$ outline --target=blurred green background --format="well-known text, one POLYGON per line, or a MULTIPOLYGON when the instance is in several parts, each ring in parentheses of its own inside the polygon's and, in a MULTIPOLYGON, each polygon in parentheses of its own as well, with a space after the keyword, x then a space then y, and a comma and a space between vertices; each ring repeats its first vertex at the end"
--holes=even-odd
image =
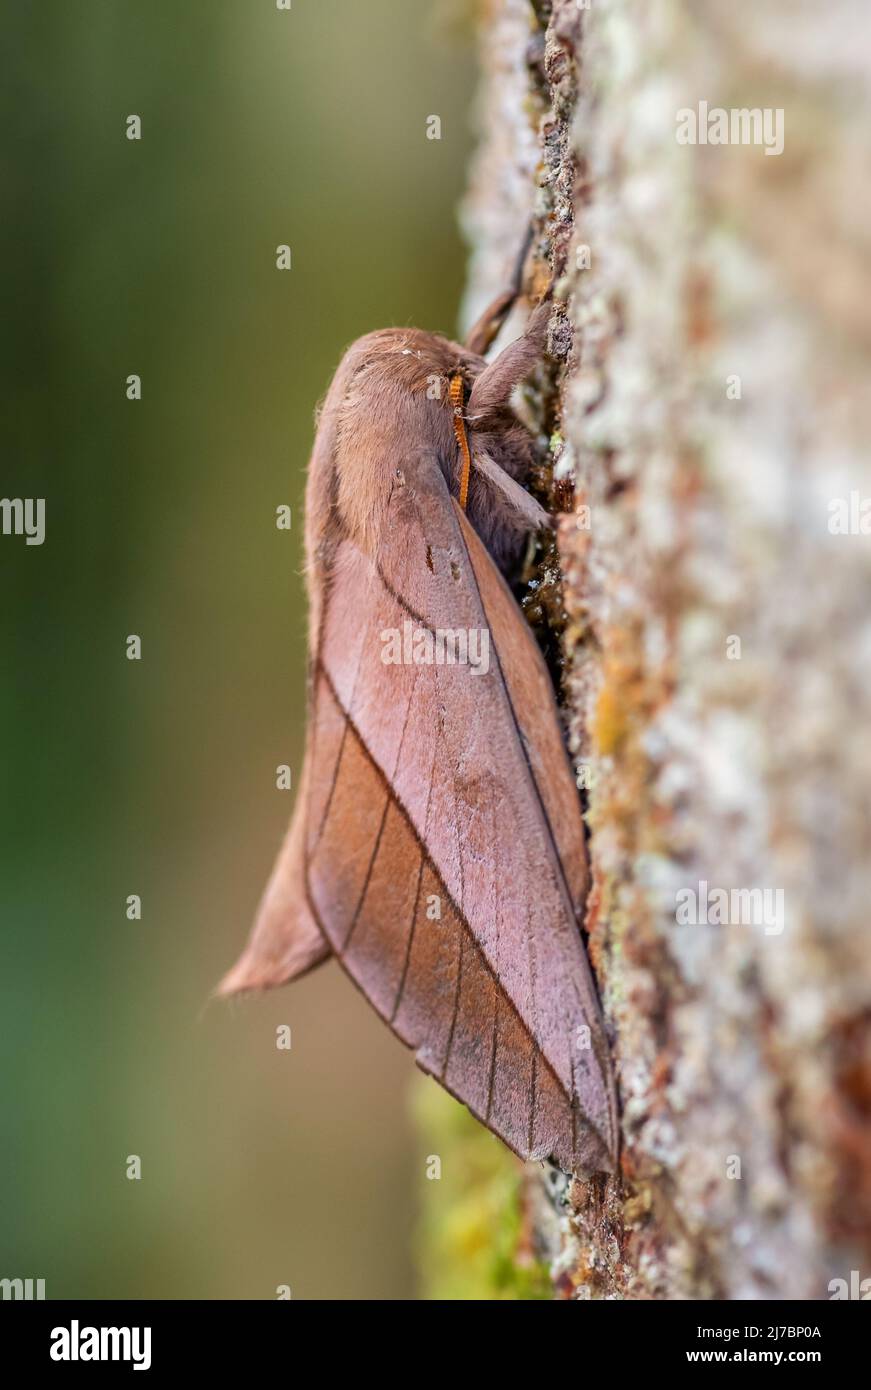
POLYGON ((301 1298, 411 1298, 416 1290, 411 1247, 421 1163, 407 1098, 414 1063, 333 965, 286 990, 232 1005, 208 1003, 210 990, 240 949, 291 809, 291 794, 275 790, 276 764, 302 765, 305 617, 301 576, 302 499, 313 412, 346 345, 363 331, 400 322, 453 332, 464 267, 455 218, 471 142, 469 103, 475 80, 471 4, 372 0, 295 0, 287 13, 270 0, 43 0, 6 4, 2 141, 4 322, 2 495, 47 498, 45 545, 0 536, 2 727, 0 1277, 45 1278, 48 1297, 274 1298, 279 1283, 301 1298), (275 507, 293 504, 293 533, 275 530, 275 507), (142 636, 143 661, 125 659, 127 634, 142 636), (292 1026, 292 1052, 275 1049, 277 1024, 292 1026), (277 244, 292 246, 293 270, 275 269, 277 244), (128 374, 142 375, 142 401, 125 399, 128 374), (125 899, 141 894, 143 921, 127 921, 125 899), (142 1156, 142 1181, 126 1179, 127 1155, 142 1156), (124 137, 129 114, 142 117, 142 141, 124 137), (442 117, 442 141, 426 139, 427 115, 442 117))

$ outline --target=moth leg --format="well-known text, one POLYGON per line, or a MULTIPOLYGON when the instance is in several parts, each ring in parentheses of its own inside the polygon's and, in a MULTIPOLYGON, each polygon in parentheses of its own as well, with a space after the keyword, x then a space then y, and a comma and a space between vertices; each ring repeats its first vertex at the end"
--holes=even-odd
POLYGON ((520 295, 522 291, 524 265, 533 237, 533 222, 530 220, 519 255, 516 262, 510 287, 489 304, 470 330, 466 338, 465 345, 469 351, 482 357, 488 350, 520 295))
POLYGON ((511 290, 504 292, 489 304, 467 335, 465 345, 469 351, 479 356, 484 356, 501 328, 518 297, 517 291, 511 290))
POLYGON ((468 402, 467 418, 473 429, 480 428, 483 422, 507 408, 512 390, 530 371, 543 353, 552 305, 545 301, 533 311, 524 334, 506 347, 475 379, 468 402))
POLYGON ((550 528, 552 524, 551 517, 538 501, 492 458, 484 452, 475 454, 473 465, 478 476, 485 480, 491 490, 490 509, 499 515, 501 524, 522 536, 532 531, 550 528))

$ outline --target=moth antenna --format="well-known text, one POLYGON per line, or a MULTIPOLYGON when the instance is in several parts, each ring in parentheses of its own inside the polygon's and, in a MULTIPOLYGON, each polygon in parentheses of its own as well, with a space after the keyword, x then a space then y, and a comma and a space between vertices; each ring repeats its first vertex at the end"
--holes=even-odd
POLYGON ((462 455, 462 462, 459 489, 459 502, 463 511, 467 509, 468 492, 472 460, 465 421, 463 416, 464 388, 462 375, 458 372, 450 380, 450 397, 453 413, 453 423, 455 436, 462 455))

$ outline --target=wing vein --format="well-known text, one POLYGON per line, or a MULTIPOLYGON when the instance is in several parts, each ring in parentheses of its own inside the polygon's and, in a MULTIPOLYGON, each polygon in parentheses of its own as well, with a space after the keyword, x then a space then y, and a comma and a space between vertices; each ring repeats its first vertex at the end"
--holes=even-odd
MULTIPOLYGON (((402 972, 390 1020, 391 1025, 395 1022, 404 992, 415 934, 418 916, 424 866, 427 859, 424 842, 419 841, 420 859, 414 905, 402 972)), ((426 807, 424 821, 424 838, 428 831, 433 782, 441 729, 439 724, 439 735, 435 740, 432 766, 428 786, 426 807)), ((411 826, 411 822, 404 808, 400 807, 407 821, 411 826)))
POLYGON ((391 1026, 395 1022, 403 996, 409 965, 414 938, 419 905, 425 857, 424 852, 421 845, 415 898, 401 975, 394 1003, 390 1017, 391 1026))
POLYGON ((362 887, 348 931, 341 949, 337 954, 344 955, 348 950, 352 936, 357 925, 364 902, 367 894, 382 838, 390 803, 390 797, 387 793, 384 801, 384 805, 373 849, 371 853, 362 887))
POLYGON ((459 940, 457 968, 451 1022, 450 1026, 442 1075, 446 1075, 453 1044, 458 1015, 462 981, 463 953, 465 935, 461 929, 458 933, 459 940))

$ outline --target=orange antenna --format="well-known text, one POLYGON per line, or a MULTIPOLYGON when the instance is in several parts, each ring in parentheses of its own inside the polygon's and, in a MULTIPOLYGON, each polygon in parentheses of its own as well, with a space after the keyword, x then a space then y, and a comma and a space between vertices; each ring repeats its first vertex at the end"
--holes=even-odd
POLYGON ((453 423, 455 435, 463 457, 459 490, 459 502, 462 509, 466 511, 471 465, 471 455, 463 413, 464 397, 464 388, 462 376, 458 371, 450 380, 450 398, 453 410, 453 423))

